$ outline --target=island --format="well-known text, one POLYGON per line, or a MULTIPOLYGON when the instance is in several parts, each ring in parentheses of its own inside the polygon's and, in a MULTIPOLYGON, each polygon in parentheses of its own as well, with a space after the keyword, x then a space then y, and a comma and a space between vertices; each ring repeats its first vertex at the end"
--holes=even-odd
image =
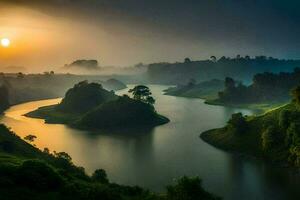
POLYGON ((200 137, 205 141, 219 148, 226 150, 244 153, 263 158, 268 160, 286 165, 290 165, 300 167, 300 87, 298 86, 292 91, 293 97, 291 102, 278 108, 269 111, 259 116, 244 116, 240 113, 233 114, 227 125, 225 127, 211 130, 202 133, 200 137))
POLYGON ((128 91, 134 96, 131 99, 128 95, 118 96, 112 91, 107 91, 99 83, 88 83, 86 80, 78 83, 72 88, 67 91, 65 96, 59 104, 38 108, 37 110, 27 113, 25 116, 44 119, 46 123, 57 123, 66 124, 73 127, 81 129, 92 129, 115 130, 121 130, 127 128, 150 128, 170 122, 168 118, 158 114, 154 107, 155 100, 152 96, 150 89, 146 86, 142 85, 138 85, 128 91))
POLYGON ((112 78, 110 79, 109 79, 105 81, 100 82, 100 83, 105 89, 109 90, 113 90, 115 91, 125 89, 127 88, 126 84, 125 84, 122 82, 116 79, 112 78))
POLYGON ((194 98, 209 99, 213 99, 217 98, 218 92, 224 89, 224 81, 216 79, 213 79, 209 81, 205 81, 198 83, 197 84, 195 79, 191 79, 187 84, 183 85, 178 85, 175 87, 171 87, 165 90, 164 89, 164 94, 167 95, 185 97, 194 98))

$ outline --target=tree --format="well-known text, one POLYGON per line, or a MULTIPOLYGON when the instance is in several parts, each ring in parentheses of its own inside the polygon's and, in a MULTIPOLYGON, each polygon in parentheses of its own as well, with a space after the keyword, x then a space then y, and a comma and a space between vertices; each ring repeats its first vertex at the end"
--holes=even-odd
POLYGON ((213 61, 211 62, 216 62, 217 60, 216 56, 212 56, 209 58, 213 61))
POLYGON ((9 102, 9 91, 7 87, 5 86, 0 86, 0 113, 9 107, 10 103, 9 102))
POLYGON ((146 103, 153 104, 155 103, 155 99, 151 96, 152 94, 150 90, 147 86, 142 85, 138 85, 136 86, 132 89, 128 90, 130 91, 128 92, 133 94, 133 98, 136 100, 138 100, 146 103))
POLYGON ((34 141, 37 137, 37 136, 29 134, 30 135, 25 136, 24 139, 25 140, 29 141, 30 143, 34 142, 34 141))
POLYGON ((296 105, 300 105, 300 86, 298 86, 292 90, 292 94, 293 100, 296 104, 296 105))
POLYGON ((268 150, 272 149, 272 148, 274 145, 276 141, 276 136, 275 138, 276 132, 276 128, 274 126, 270 126, 264 131, 263 132, 261 137, 262 141, 262 147, 264 151, 268 151, 268 150))
POLYGON ((225 80, 225 89, 228 90, 229 90, 235 87, 235 80, 234 79, 230 77, 226 77, 225 80))
POLYGON ((191 59, 189 58, 185 58, 184 61, 184 63, 191 63, 191 59))
POLYGON ((92 175, 92 179, 97 182, 99 182, 105 184, 109 183, 109 181, 107 177, 107 175, 105 171, 106 170, 101 169, 97 169, 97 171, 96 169, 92 175))
POLYGON ((56 156, 58 159, 62 159, 67 161, 70 162, 72 161, 72 159, 70 155, 68 153, 64 152, 58 152, 54 151, 55 158, 56 156))
POLYGON ((235 134, 241 134, 245 132, 247 127, 247 122, 245 118, 242 114, 243 113, 234 113, 236 114, 232 114, 232 116, 230 120, 228 122, 228 127, 231 132, 235 134))
POLYGON ((175 181, 177 182, 173 185, 167 186, 167 200, 216 200, 221 198, 216 197, 213 195, 204 190, 202 186, 202 182, 200 178, 199 177, 191 178, 185 176, 175 181))

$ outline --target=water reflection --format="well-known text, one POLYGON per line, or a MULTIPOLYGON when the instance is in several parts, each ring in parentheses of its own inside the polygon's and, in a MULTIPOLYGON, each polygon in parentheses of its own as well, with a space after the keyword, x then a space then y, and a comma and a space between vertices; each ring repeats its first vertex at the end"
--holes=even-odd
MULTIPOLYGON (((203 180, 204 186, 209 190, 227 199, 243 199, 247 200, 258 199, 294 199, 291 197, 300 197, 300 193, 298 189, 300 177, 295 175, 290 170, 273 166, 250 157, 245 157, 228 153, 215 148, 204 142, 198 137, 201 132, 212 128, 223 127, 233 112, 240 112, 249 115, 254 113, 249 110, 206 105, 203 100, 166 96, 161 94, 165 86, 150 86, 156 100, 157 111, 170 118, 171 122, 150 130, 130 130, 118 132, 92 132, 73 129, 65 125, 45 124, 43 120, 28 118, 22 115, 40 106, 58 103, 61 99, 32 102, 15 106, 8 110, 1 121, 22 137, 32 133, 38 137, 35 143, 39 148, 47 147, 51 150, 64 151, 70 154, 76 164, 84 167, 89 174, 99 167, 105 169, 108 173, 110 180, 123 184, 140 185, 153 190, 160 191, 175 178, 183 175, 200 176, 203 180)), ((124 94, 128 90, 122 90, 119 94, 124 94)))

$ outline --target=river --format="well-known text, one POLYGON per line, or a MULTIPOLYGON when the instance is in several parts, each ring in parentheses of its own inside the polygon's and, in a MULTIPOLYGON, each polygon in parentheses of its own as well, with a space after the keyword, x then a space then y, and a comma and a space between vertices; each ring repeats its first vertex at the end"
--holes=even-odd
MULTIPOLYGON (((116 134, 91 132, 73 129, 61 124, 45 124, 43 120, 26 117, 22 115, 41 106, 56 104, 62 99, 55 99, 31 102, 17 105, 12 107, 1 117, 0 122, 5 124, 9 127, 18 135, 22 137, 32 133, 38 137, 34 143, 39 148, 47 147, 52 151, 64 151, 71 155, 75 164, 84 167, 90 175, 95 169, 102 168, 106 170, 110 180, 121 184, 138 185, 156 191, 164 191, 164 187, 175 179, 183 175, 202 177, 203 181, 203 186, 209 191, 221 196, 225 199, 242 200, 264 199, 268 200, 299 199, 300 195, 299 187, 300 183, 299 175, 289 169, 274 166, 254 158, 228 153, 211 146, 198 138, 201 132, 210 129, 224 126, 233 112, 241 112, 247 115, 253 114, 252 110, 230 108, 219 106, 206 105, 203 100, 168 96, 162 95, 162 91, 167 86, 155 85, 150 86, 156 101, 156 108, 158 112, 168 117, 172 122, 158 127, 146 133, 137 132, 137 133, 116 134)), ((122 90, 118 94, 124 94, 128 90, 122 90)))

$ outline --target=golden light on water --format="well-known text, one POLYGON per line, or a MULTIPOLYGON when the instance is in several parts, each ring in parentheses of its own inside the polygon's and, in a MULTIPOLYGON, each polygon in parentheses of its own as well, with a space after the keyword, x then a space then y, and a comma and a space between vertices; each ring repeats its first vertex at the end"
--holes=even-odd
POLYGON ((1 45, 4 47, 9 47, 10 43, 10 40, 7 38, 2 38, 1 41, 1 45))

